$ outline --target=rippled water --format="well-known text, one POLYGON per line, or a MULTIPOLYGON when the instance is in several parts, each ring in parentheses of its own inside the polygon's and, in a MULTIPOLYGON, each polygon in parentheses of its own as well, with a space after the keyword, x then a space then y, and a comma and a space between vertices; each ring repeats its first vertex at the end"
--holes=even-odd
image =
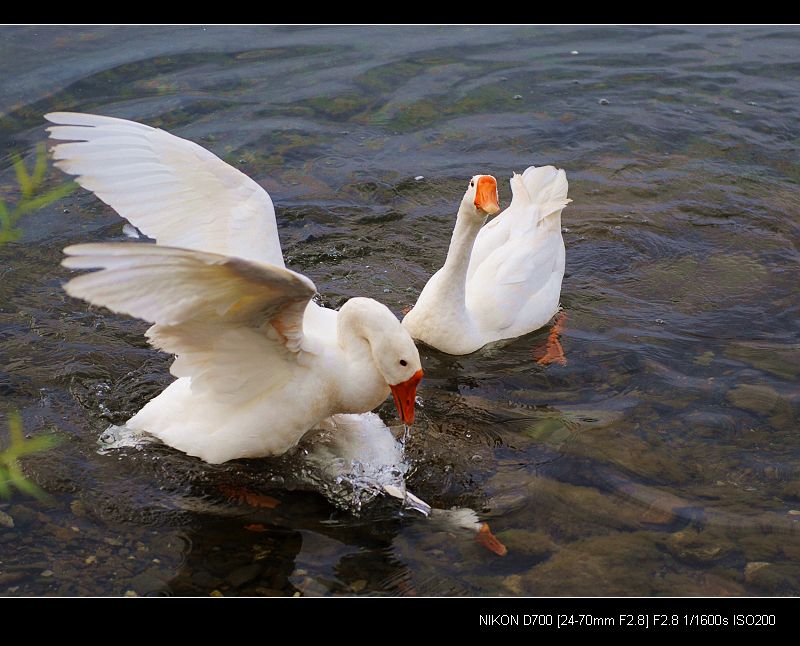
MULTIPOLYGON (((503 558, 483 549, 473 537, 379 500, 356 518, 315 493, 298 489, 281 460, 250 460, 213 468, 161 445, 98 454, 98 438, 110 423, 121 423, 169 382, 168 359, 145 346, 144 323, 89 308, 62 293, 61 248, 78 241, 122 239, 122 221, 84 190, 25 217, 23 238, 0 249, 0 415, 18 408, 29 434, 54 433, 65 440, 56 449, 27 458, 24 470, 53 497, 49 504, 20 495, 0 505, 15 527, 0 526, 0 594, 68 594, 733 595, 800 594, 800 344, 798 318, 800 31, 796 28, 552 28, 1 27, 0 32, 0 188, 7 203, 18 198, 11 153, 20 152, 31 166, 36 143, 45 140, 43 113, 53 109, 97 112, 147 122, 201 143, 259 181, 274 197, 287 264, 309 275, 333 307, 355 294, 376 297, 400 314, 443 260, 465 180, 483 171, 504 179, 530 165, 554 164, 567 169, 573 204, 563 212, 568 267, 562 290, 567 366, 535 364, 547 330, 460 358, 423 348, 422 404, 409 448, 411 490, 439 508, 475 508, 509 549, 503 558), (259 494, 249 505, 234 493, 243 487, 259 494)), ((501 180, 501 203, 511 198, 507 182, 501 180)), ((394 420, 389 401, 379 411, 394 420)), ((48 183, 65 180, 53 170, 48 183)))

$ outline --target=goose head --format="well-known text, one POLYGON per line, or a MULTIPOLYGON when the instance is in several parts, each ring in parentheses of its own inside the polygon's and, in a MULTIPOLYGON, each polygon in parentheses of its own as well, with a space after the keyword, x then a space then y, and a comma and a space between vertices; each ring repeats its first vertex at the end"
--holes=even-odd
POLYGON ((370 361, 392 393, 401 421, 409 425, 413 423, 415 414, 414 407, 417 387, 423 376, 419 354, 412 338, 392 312, 384 305, 370 298, 355 297, 349 300, 340 310, 339 323, 339 338, 345 348, 357 353, 357 348, 363 344, 370 361))
POLYGON ((490 175, 476 175, 471 178, 469 185, 462 201, 462 207, 470 212, 474 212, 476 216, 484 218, 488 215, 494 215, 500 211, 498 198, 497 183, 496 179, 490 175))
POLYGON ((410 425, 414 423, 416 390, 423 377, 423 372, 417 349, 410 336, 404 328, 399 327, 396 335, 384 339, 384 349, 379 360, 376 361, 378 369, 381 373, 389 386, 400 418, 403 423, 410 425))

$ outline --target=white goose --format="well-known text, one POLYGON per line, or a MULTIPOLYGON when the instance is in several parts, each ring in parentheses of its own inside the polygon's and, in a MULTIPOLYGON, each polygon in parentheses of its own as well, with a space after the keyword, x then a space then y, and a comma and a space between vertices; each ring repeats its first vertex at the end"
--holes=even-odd
MULTIPOLYGON (((53 139, 73 141, 55 146, 52 153, 58 165, 158 244, 132 243, 82 244, 66 248, 65 267, 100 270, 70 280, 64 287, 70 295, 154 323, 145 334, 156 348, 179 355, 170 368, 177 379, 126 423, 126 427, 147 431, 174 447, 213 464, 237 458, 278 455, 295 446, 306 432, 322 423, 336 429, 336 415, 371 411, 392 392, 402 421, 413 423, 415 391, 423 375, 414 341, 387 307, 369 298, 351 298, 337 313, 309 301, 317 290, 311 280, 284 267, 271 198, 259 185, 200 146, 157 129, 122 119, 57 111, 44 116, 56 125, 48 129, 53 139)), ((374 427, 375 415, 366 419, 374 427)))
POLYGON ((513 197, 509 208, 484 227, 486 216, 499 212, 495 177, 483 175, 473 177, 461 203, 446 260, 443 267, 429 279, 413 307, 401 322, 414 338, 449 354, 459 355, 471 353, 491 342, 521 336, 544 326, 559 309, 560 290, 565 268, 565 249, 561 231, 561 211, 571 200, 566 198, 568 187, 565 172, 550 166, 529 168, 521 175, 515 173, 510 181, 513 197))

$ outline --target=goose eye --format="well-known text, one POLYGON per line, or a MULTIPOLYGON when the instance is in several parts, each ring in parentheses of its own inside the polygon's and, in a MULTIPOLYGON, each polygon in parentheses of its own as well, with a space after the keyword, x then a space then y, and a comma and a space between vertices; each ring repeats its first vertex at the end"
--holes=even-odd
POLYGON ((406 360, 400 360, 400 362, 399 362, 401 366, 406 366, 408 365, 406 360))
POLYGON ((474 187, 474 181, 471 181, 470 183, 470 187, 474 187))

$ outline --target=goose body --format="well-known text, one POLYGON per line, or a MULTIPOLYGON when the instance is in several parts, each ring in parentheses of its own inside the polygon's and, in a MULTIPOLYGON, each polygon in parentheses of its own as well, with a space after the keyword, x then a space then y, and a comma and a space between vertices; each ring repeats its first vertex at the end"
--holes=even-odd
MULTIPOLYGON (((142 124, 109 117, 72 113, 49 113, 46 118, 57 125, 48 128, 52 139, 71 141, 54 146, 55 163, 157 243, 107 243, 74 245, 66 249, 65 267, 100 270, 71 279, 64 287, 70 295, 153 323, 145 335, 153 346, 177 356, 170 369, 177 379, 126 423, 129 428, 147 431, 173 447, 214 464, 236 458, 278 455, 296 445, 306 432, 335 415, 363 413, 375 408, 392 392, 403 422, 413 423, 415 390, 423 374, 414 342, 388 308, 369 298, 352 298, 336 312, 310 302, 317 289, 310 279, 284 267, 271 198, 258 184, 196 144, 142 124)), ((364 420, 374 427, 373 417, 364 420)))
MULTIPOLYGON (((403 319, 403 325, 415 339, 449 354, 459 355, 471 353, 492 342, 524 335, 545 325, 558 312, 561 285, 565 267, 565 249, 561 231, 561 210, 571 201, 566 198, 568 186, 565 171, 546 166, 528 168, 522 175, 516 174, 510 180, 513 196, 510 206, 484 227, 487 214, 476 202, 476 190, 470 186, 461 203, 445 264, 426 284, 415 305, 403 319)), ((476 176, 471 181, 477 184, 495 182, 490 176, 476 176)))

